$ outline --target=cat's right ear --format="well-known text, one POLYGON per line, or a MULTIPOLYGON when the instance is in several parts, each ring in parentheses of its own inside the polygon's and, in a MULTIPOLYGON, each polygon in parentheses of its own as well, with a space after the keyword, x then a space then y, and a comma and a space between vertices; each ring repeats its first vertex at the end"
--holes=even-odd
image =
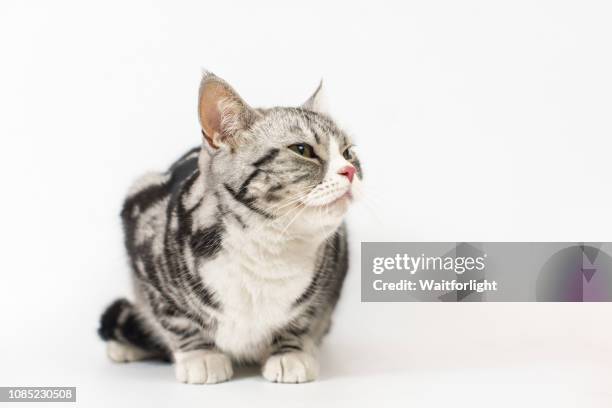
POLYGON ((209 72, 205 72, 200 85, 198 112, 203 135, 208 144, 213 148, 218 148, 224 145, 234 148, 240 143, 240 135, 242 131, 248 129, 256 118, 257 113, 247 105, 233 88, 222 79, 209 72))
POLYGON ((326 99, 324 94, 323 85, 323 80, 321 79, 318 86, 314 92, 309 98, 308 100, 301 105, 302 108, 313 111, 319 113, 327 113, 328 109, 327 108, 326 99))

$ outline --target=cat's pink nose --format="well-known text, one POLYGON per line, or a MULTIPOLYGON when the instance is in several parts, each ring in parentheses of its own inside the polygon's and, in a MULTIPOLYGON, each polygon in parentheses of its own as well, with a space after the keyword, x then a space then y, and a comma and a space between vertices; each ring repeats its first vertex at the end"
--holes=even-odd
POLYGON ((354 175, 356 171, 355 167, 351 166, 345 166, 337 173, 344 176, 345 176, 348 178, 349 182, 352 182, 354 175))

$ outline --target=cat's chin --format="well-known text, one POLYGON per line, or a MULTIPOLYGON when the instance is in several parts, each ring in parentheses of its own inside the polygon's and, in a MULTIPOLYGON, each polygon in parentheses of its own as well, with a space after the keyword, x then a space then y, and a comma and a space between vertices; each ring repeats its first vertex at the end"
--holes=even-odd
POLYGON ((311 225, 320 228, 334 230, 339 226, 347 212, 352 201, 352 195, 348 192, 324 205, 305 205, 303 219, 311 225))
MULTIPOLYGON (((278 222, 282 229, 300 235, 313 237, 325 237, 337 230, 345 216, 352 200, 351 196, 346 193, 324 205, 307 205, 303 203, 288 210, 288 214, 296 214, 296 217, 286 216, 285 218, 291 220, 286 222, 278 222)), ((279 219, 283 219, 283 215, 281 215, 279 219)))
POLYGON ((338 218, 341 220, 346 213, 353 199, 352 192, 351 194, 350 190, 340 196, 326 203, 320 204, 305 204, 305 207, 315 214, 320 217, 334 219, 338 218))

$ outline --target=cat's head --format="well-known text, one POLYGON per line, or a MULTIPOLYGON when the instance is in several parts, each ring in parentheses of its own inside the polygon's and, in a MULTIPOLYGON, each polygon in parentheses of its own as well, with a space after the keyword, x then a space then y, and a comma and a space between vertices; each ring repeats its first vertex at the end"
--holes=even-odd
POLYGON ((204 149, 210 156, 206 171, 210 172, 219 188, 231 199, 232 205, 245 207, 257 216, 279 221, 277 224, 304 231, 329 227, 334 228, 339 224, 355 194, 359 192, 362 174, 361 167, 350 139, 321 108, 321 85, 302 106, 293 108, 278 107, 267 109, 253 109, 226 82, 212 74, 206 73, 202 80, 199 97, 199 115, 202 128, 204 149))

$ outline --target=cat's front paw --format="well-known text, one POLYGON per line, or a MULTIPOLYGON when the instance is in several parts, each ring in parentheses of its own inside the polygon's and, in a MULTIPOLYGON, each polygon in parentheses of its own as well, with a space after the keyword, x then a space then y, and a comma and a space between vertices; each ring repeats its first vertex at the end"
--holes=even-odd
POLYGON ((229 358, 224 354, 217 351, 203 350, 196 350, 192 351, 175 353, 174 357, 175 361, 175 372, 177 380, 184 383, 195 384, 212 384, 227 381, 232 377, 233 373, 232 364, 229 358))
POLYGON ((316 379, 318 375, 318 361, 311 355, 304 352, 289 352, 270 356, 265 363, 262 370, 263 377, 270 381, 281 383, 300 383, 312 381, 316 379))

